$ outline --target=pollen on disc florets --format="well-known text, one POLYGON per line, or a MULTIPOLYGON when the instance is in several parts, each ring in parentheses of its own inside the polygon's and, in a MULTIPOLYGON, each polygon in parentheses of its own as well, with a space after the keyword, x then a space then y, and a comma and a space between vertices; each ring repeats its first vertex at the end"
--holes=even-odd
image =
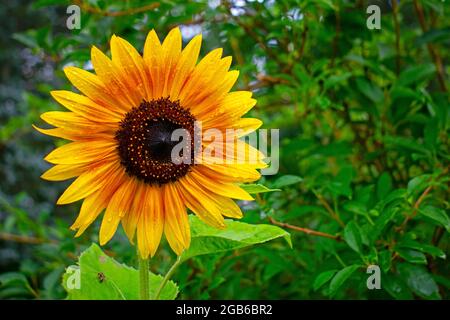
MULTIPOLYGON (((179 143, 179 141, 172 141, 171 137, 174 130, 179 129, 187 130, 191 137, 194 137, 194 129, 195 119, 191 113, 180 105, 178 101, 172 101, 168 98, 162 98, 154 100, 148 101, 143 100, 138 107, 133 107, 125 116, 121 122, 115 137, 118 142, 118 152, 121 159, 121 163, 130 176, 134 176, 148 184, 156 184, 160 185, 170 182, 174 182, 188 173, 191 163, 175 163, 171 157, 173 147, 179 143)), ((190 155, 190 159, 193 159, 194 149, 194 138, 191 143, 185 146, 190 155)))

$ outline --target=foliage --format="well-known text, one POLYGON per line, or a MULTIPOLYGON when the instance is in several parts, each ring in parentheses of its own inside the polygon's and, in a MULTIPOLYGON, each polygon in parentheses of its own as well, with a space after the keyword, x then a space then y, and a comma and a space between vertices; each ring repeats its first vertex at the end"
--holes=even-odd
MULTIPOLYGON (((139 274, 138 270, 132 268, 118 263, 113 259, 104 254, 97 245, 93 245, 80 255, 78 266, 71 266, 67 269, 62 282, 68 293, 68 299, 79 300, 95 299, 104 300, 135 300, 139 299, 139 274), (77 271, 80 277, 80 282, 78 285, 75 278, 77 271), (71 281, 70 277, 74 275, 74 279, 71 281)), ((174 299, 178 293, 178 289, 175 283, 171 281, 162 290, 161 299, 174 299)), ((150 273, 149 281, 150 285, 150 295, 154 296, 163 279, 162 276, 150 273)))
MULTIPOLYGON (((448 66, 450 55, 449 3, 437 0, 369 1, 381 6, 381 30, 371 30, 366 27, 368 1, 321 1, 299 0, 262 1, 117 1, 87 0, 73 1, 81 6, 81 30, 66 29, 67 7, 72 1, 58 0, 39 0, 32 3, 16 0, 1 4, 0 69, 0 298, 67 298, 61 280, 67 266, 76 264, 79 254, 90 247, 80 258, 80 264, 103 253, 90 243, 98 241, 98 223, 77 240, 68 228, 79 209, 79 204, 57 207, 54 202, 67 184, 44 183, 38 176, 48 167, 41 158, 53 148, 54 140, 32 131, 31 124, 40 122, 38 115, 44 111, 61 109, 49 96, 49 90, 71 88, 61 70, 68 64, 91 69, 89 52, 92 44, 107 52, 111 34, 121 35, 141 50, 148 31, 154 27, 162 39, 173 26, 180 25, 185 43, 197 32, 203 32, 202 54, 216 47, 223 47, 225 54, 233 56, 233 67, 241 71, 236 89, 253 91, 258 102, 251 114, 264 120, 264 128, 280 128, 280 172, 275 176, 266 176, 246 189, 255 195, 256 202, 240 202, 245 214, 241 222, 253 225, 251 232, 276 224, 291 234, 293 249, 278 240, 250 247, 220 239, 221 233, 210 235, 228 250, 195 256, 181 264, 172 276, 179 287, 178 299, 312 299, 325 298, 348 299, 448 299, 450 284, 448 261, 449 237, 449 126, 450 122, 448 66), (366 268, 373 263, 381 267, 381 290, 368 290, 366 268), (151 3, 152 9, 136 10, 151 3)), ((135 255, 122 232, 102 249, 122 264, 136 265, 135 255)), ((153 274, 165 274, 175 258, 164 242, 150 265, 153 274)), ((250 244, 263 243, 260 232, 249 234, 250 244)), ((271 239, 289 235, 278 229, 271 239)), ((199 229, 199 241, 210 236, 199 229)), ((117 263, 107 257, 111 268, 117 263)), ((94 278, 98 266, 92 265, 94 278)))

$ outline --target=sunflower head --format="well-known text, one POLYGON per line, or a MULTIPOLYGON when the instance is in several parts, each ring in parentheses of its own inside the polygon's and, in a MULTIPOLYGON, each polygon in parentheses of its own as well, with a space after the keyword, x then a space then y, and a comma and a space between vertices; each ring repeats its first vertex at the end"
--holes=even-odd
POLYGON ((55 181, 76 178, 57 201, 58 205, 83 200, 78 217, 71 227, 78 237, 103 212, 99 243, 104 244, 111 239, 120 222, 132 244, 136 240, 142 258, 154 255, 164 233, 172 249, 179 255, 190 245, 190 235, 187 208, 206 223, 218 228, 225 228, 224 217, 241 218, 243 213, 233 199, 250 200, 254 199, 238 185, 260 179, 259 169, 265 167, 262 154, 240 139, 242 132, 248 133, 257 129, 262 123, 257 119, 241 117, 256 104, 250 91, 230 91, 238 77, 238 71, 230 71, 231 57, 222 57, 222 49, 213 50, 197 63, 201 42, 201 35, 194 37, 183 50, 180 29, 172 29, 161 44, 154 30, 147 35, 142 56, 127 40, 113 36, 110 43, 112 58, 108 57, 95 47, 91 48, 91 59, 95 73, 72 67, 64 68, 65 74, 80 93, 68 91, 52 91, 52 97, 69 110, 64 112, 55 111, 42 114, 42 119, 55 128, 48 129, 34 128, 45 134, 62 138, 71 141, 53 151, 44 159, 55 165, 41 176, 45 179, 55 181), (220 133, 223 138, 205 141, 199 128, 220 133), (180 142, 173 139, 174 133, 182 131, 188 139, 183 142, 179 152, 173 152, 180 142), (250 152, 256 155, 256 160, 248 161, 250 152))

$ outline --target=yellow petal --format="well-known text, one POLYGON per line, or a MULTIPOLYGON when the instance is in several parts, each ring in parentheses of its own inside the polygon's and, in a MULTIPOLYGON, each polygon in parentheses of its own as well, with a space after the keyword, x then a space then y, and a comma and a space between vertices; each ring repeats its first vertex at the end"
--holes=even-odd
POLYGON ((203 35, 199 34, 192 39, 184 49, 181 54, 178 62, 176 67, 170 91, 170 97, 175 100, 177 100, 181 89, 184 84, 193 70, 197 62, 202 40, 202 36, 203 35))
POLYGON ((63 129, 59 128, 45 129, 40 128, 34 125, 32 125, 33 128, 39 132, 46 135, 60 138, 73 141, 79 141, 83 140, 88 137, 91 138, 91 136, 87 136, 84 134, 79 132, 75 132, 72 130, 63 129))
MULTIPOLYGON (((190 194, 198 198, 198 201, 201 205, 207 212, 197 209, 197 210, 190 208, 195 213, 205 222, 215 227, 221 228, 225 227, 222 216, 225 216, 235 218, 242 218, 242 214, 241 210, 234 201, 229 198, 210 192, 206 192, 201 188, 197 186, 201 184, 193 178, 191 179, 191 175, 185 177, 185 179, 188 183, 183 185, 189 188, 187 194, 191 193, 190 194), (217 225, 211 223, 210 218, 213 217, 220 216, 220 220, 221 224, 217 225)), ((187 193, 182 193, 184 195, 187 193)))
POLYGON ((39 132, 46 135, 60 138, 72 141, 87 142, 91 141, 95 139, 110 140, 114 138, 113 132, 92 132, 88 130, 82 130, 78 129, 78 130, 66 128, 59 128, 43 129, 36 126, 32 125, 33 128, 39 132))
POLYGON ((91 168, 79 176, 64 192, 60 197, 57 202, 58 205, 71 203, 77 201, 86 197, 103 186, 108 176, 117 170, 123 170, 118 166, 121 165, 114 161, 115 162, 103 163, 95 168, 91 168))
POLYGON ((221 207, 222 209, 222 215, 223 215, 227 217, 238 219, 242 218, 243 216, 242 212, 239 206, 232 200, 228 198, 216 196, 214 198, 221 207))
POLYGON ((221 57, 223 50, 220 48, 210 51, 198 64, 197 64, 187 80, 184 86, 183 86, 179 95, 180 100, 184 106, 189 107, 193 107, 193 103, 192 100, 197 97, 199 93, 205 94, 201 91, 207 88, 207 85, 210 85, 213 78, 215 76, 219 73, 218 70, 222 65, 222 73, 225 68, 221 62, 221 57))
POLYGON ((135 89, 136 84, 127 81, 128 76, 117 63, 113 63, 106 55, 97 48, 94 45, 91 50, 91 60, 95 71, 99 78, 109 90, 112 94, 117 102, 115 107, 123 113, 127 112, 133 106, 139 105, 143 97, 135 89))
POLYGON ((178 193, 182 196, 187 207, 191 210, 203 221, 208 224, 217 228, 225 228, 224 220, 219 207, 214 203, 210 199, 208 195, 193 181, 189 178, 189 174, 177 181, 176 185, 178 189, 178 193))
POLYGON ((67 77, 72 84, 85 95, 98 104, 102 105, 102 106, 111 110, 115 110, 118 103, 112 94, 100 79, 95 75, 89 72, 79 68, 70 66, 63 69, 67 77))
POLYGON ((225 181, 246 182, 252 182, 258 180, 262 175, 256 170, 260 166, 241 164, 213 164, 205 162, 201 165, 203 165, 205 171, 202 172, 208 171, 212 175, 216 176, 225 181))
POLYGON ((90 120, 79 115, 73 112, 51 111, 50 112, 46 112, 41 115, 41 118, 49 124, 56 127, 79 131, 88 134, 94 134, 100 132, 110 132, 114 134, 117 129, 118 123, 101 123, 90 120))
POLYGON ((129 178, 126 182, 119 187, 111 198, 106 209, 102 222, 99 235, 100 245, 106 244, 113 236, 117 229, 119 223, 121 219, 130 209, 135 192, 136 187, 135 178, 129 178))
POLYGON ((204 99, 212 95, 222 95, 222 92, 218 92, 217 90, 221 85, 227 75, 229 64, 231 60, 227 58, 221 59, 222 49, 215 49, 205 56, 194 69, 180 92, 179 96, 181 104, 186 107, 192 109, 192 113, 195 115, 201 112, 201 108, 199 105, 204 99))
POLYGON ((125 182, 126 176, 124 172, 120 170, 116 171, 107 177, 107 181, 104 186, 90 195, 84 200, 82 205, 80 211, 79 215, 74 223, 71 227, 72 230, 78 230, 75 236, 76 237, 80 236, 89 226, 100 214, 103 209, 106 208, 109 202, 114 194, 118 188, 120 186, 125 182))
POLYGON ((171 30, 166 37, 162 45, 162 60, 164 79, 162 92, 162 96, 165 97, 170 94, 172 82, 174 77, 176 67, 181 53, 182 41, 181 33, 178 27, 171 30))
POLYGON ((162 46, 155 31, 151 30, 147 36, 144 47, 144 53, 143 57, 148 70, 149 76, 151 83, 151 89, 152 99, 156 99, 161 97, 164 84, 164 78, 162 62, 163 60, 162 50, 162 46))
POLYGON ((247 192, 238 186, 232 183, 220 181, 221 180, 210 179, 209 177, 202 174, 201 168, 195 168, 189 173, 193 180, 194 180, 200 185, 207 189, 211 192, 216 194, 235 199, 246 200, 254 200, 254 198, 247 192))
POLYGON ((162 50, 162 46, 156 33, 154 29, 153 29, 148 33, 144 46, 144 60, 149 60, 153 56, 158 53, 162 50))
POLYGON ((196 106, 195 111, 193 109, 192 113, 202 120, 205 118, 211 117, 213 113, 217 113, 218 103, 223 100, 226 95, 231 89, 237 80, 239 75, 239 71, 233 70, 228 72, 225 76, 221 78, 221 81, 217 80, 219 85, 215 87, 210 85, 210 93, 201 100, 197 100, 195 103, 196 106))
POLYGON ((129 240, 133 245, 134 242, 134 238, 137 225, 141 212, 144 210, 143 207, 146 200, 145 198, 146 194, 146 185, 141 182, 136 182, 137 186, 132 205, 129 212, 126 214, 122 220, 122 225, 127 236, 129 240))
POLYGON ((60 90, 57 91, 52 91, 50 92, 53 98, 62 105, 71 111, 79 115, 92 120, 99 122, 113 123, 122 121, 123 113, 117 109, 109 109, 96 103, 87 97, 70 91, 60 90))
POLYGON ((159 245, 164 227, 164 219, 162 203, 162 197, 160 188, 151 186, 147 186, 143 210, 140 215, 137 227, 137 231, 138 247, 142 258, 147 258, 149 255, 153 257, 159 245))
POLYGON ((255 118, 242 118, 236 122, 233 127, 235 129, 242 129, 242 131, 238 136, 238 137, 242 137, 258 129, 264 123, 260 120, 255 118))
MULTIPOLYGON (((134 47, 128 42, 120 37, 112 36, 111 41, 111 52, 113 61, 120 69, 122 74, 128 80, 128 84, 131 85, 131 89, 138 94, 141 100, 145 98, 147 101, 150 97, 149 83, 146 69, 145 68, 143 59, 134 47)), ((139 104, 142 101, 138 101, 139 104)))
POLYGON ((80 209, 80 212, 75 222, 71 227, 72 230, 78 230, 74 237, 79 237, 94 220, 99 216, 101 212, 107 205, 107 199, 104 197, 102 197, 101 190, 97 190, 97 191, 93 193, 85 198, 80 209))
POLYGON ((46 161, 55 164, 72 164, 89 163, 101 160, 109 156, 117 156, 116 147, 117 143, 112 140, 93 140, 88 142, 72 142, 64 145, 50 152, 45 158, 46 161))
POLYGON ((164 232, 169 244, 177 255, 181 255, 182 252, 190 246, 190 230, 187 212, 185 207, 176 189, 172 183, 164 185, 163 195, 164 193, 164 211, 165 217, 164 232))
POLYGON ((41 178, 51 181, 60 181, 69 179, 80 175, 88 170, 89 166, 85 164, 75 165, 64 165, 60 164, 54 166, 41 175, 41 178))
POLYGON ((236 91, 228 93, 226 97, 222 101, 219 107, 220 111, 227 114, 231 117, 240 117, 246 113, 256 104, 256 100, 251 98, 252 96, 252 92, 246 91, 236 91))
POLYGON ((208 164, 236 164, 251 165, 259 169, 267 167, 267 164, 264 162, 265 156, 262 152, 255 148, 245 141, 238 139, 235 135, 240 132, 238 131, 231 136, 232 140, 205 142, 203 146, 203 151, 200 157, 196 159, 202 159, 203 163, 208 164))

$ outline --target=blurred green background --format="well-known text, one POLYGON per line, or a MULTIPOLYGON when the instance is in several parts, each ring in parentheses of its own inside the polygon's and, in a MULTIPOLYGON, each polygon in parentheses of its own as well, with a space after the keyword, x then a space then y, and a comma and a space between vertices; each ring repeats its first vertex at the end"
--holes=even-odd
MULTIPOLYGON (((57 0, 23 1, 3 1, 0 11, 0 298, 63 299, 66 295, 60 281, 65 267, 75 263, 80 252, 98 239, 98 222, 81 237, 75 240, 69 228, 81 204, 56 207, 56 199, 68 184, 42 181, 39 176, 50 166, 42 159, 47 153, 62 142, 39 134, 31 128, 31 124, 42 124, 39 116, 42 112, 63 109, 48 95, 51 89, 72 89, 62 72, 63 66, 74 65, 91 71, 90 48, 93 44, 108 53, 111 34, 117 34, 125 38, 141 51, 148 31, 154 28, 162 39, 173 26, 181 26, 184 44, 197 33, 203 32, 202 55, 216 47, 223 47, 225 55, 233 56, 233 67, 241 71, 236 89, 252 90, 259 103, 250 113, 264 121, 264 128, 280 128, 280 171, 278 175, 263 177, 261 182, 270 187, 280 187, 283 191, 263 194, 253 203, 240 203, 246 212, 243 221, 254 223, 287 223, 293 238, 294 249, 290 249, 281 240, 262 246, 223 254, 193 258, 173 275, 181 290, 180 299, 304 299, 334 298, 343 299, 449 299, 450 277, 447 256, 449 252, 449 114, 450 4, 442 0, 405 1, 288 0, 272 1, 147 1, 57 0), (381 267, 381 290, 367 290, 365 265, 376 264, 381 267), (66 26, 67 8, 71 3, 81 6, 81 29, 69 30, 66 26), (381 30, 368 30, 366 8, 375 3, 381 10, 381 30), (297 232, 294 227, 303 227, 337 236, 335 240, 297 232), (345 269, 337 278, 336 272, 345 269)), ((104 249, 119 261, 136 265, 135 252, 121 230, 104 249)), ((175 258, 164 241, 151 264, 152 272, 165 273, 175 258)))

